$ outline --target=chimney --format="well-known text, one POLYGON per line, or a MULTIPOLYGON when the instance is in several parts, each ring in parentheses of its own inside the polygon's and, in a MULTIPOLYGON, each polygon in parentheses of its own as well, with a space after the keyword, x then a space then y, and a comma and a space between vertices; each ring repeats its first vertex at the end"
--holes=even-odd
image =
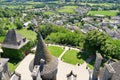
POLYGON ((112 77, 115 72, 115 71, 111 65, 109 64, 105 64, 105 66, 103 76, 102 80, 111 80, 112 77))
POLYGON ((96 53, 96 59, 95 63, 94 68, 92 79, 93 80, 98 80, 99 70, 100 72, 100 66, 103 58, 102 57, 100 53, 96 53))

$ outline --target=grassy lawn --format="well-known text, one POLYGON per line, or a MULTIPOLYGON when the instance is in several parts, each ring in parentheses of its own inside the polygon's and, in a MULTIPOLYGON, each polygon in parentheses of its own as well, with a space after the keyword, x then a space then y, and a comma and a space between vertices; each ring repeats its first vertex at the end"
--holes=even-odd
POLYGON ((4 36, 0 36, 0 42, 1 44, 4 40, 4 36))
POLYGON ((53 55, 56 57, 59 57, 60 55, 64 50, 63 48, 55 46, 48 46, 48 49, 51 53, 53 55))
POLYGON ((116 16, 118 11, 89 11, 89 13, 87 15, 97 16, 98 15, 111 16, 116 16))
POLYGON ((94 66, 95 60, 92 60, 91 62, 87 64, 87 68, 88 67, 93 70, 94 68, 94 66))
POLYGON ((15 68, 16 69, 20 62, 20 60, 12 60, 10 59, 8 63, 8 66, 11 73, 14 72, 15 68))
POLYGON ((74 65, 78 63, 81 64, 85 63, 84 62, 87 58, 87 57, 84 53, 84 55, 81 53, 75 50, 68 50, 63 56, 62 58, 64 62, 71 63, 69 64, 74 64, 74 65))
POLYGON ((19 33, 23 36, 30 40, 34 41, 35 39, 36 41, 36 35, 38 35, 34 32, 30 30, 28 30, 24 28, 25 29, 17 30, 18 32, 19 33))
POLYGON ((58 8, 58 12, 69 13, 73 13, 74 15, 75 11, 73 10, 77 8, 77 6, 65 6, 63 7, 59 9, 58 8))
POLYGON ((14 63, 8 62, 8 66, 11 73, 14 72, 14 71, 17 67, 19 64, 20 63, 14 63))

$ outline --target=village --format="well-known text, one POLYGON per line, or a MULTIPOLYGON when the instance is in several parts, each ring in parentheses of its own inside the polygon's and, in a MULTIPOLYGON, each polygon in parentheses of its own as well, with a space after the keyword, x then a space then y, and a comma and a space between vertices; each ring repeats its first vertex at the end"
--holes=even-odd
MULTIPOLYGON (((80 30, 81 32, 86 33, 91 30, 97 30, 102 31, 106 33, 112 37, 115 38, 120 39, 120 17, 118 16, 109 16, 98 14, 94 15, 96 16, 87 15, 90 10, 90 8, 73 6, 72 7, 70 6, 66 6, 71 9, 73 7, 74 7, 73 12, 74 10, 74 13, 70 12, 70 13, 66 11, 67 12, 62 11, 64 12, 57 11, 59 12, 56 11, 59 10, 59 7, 56 6, 55 8, 50 8, 47 5, 45 8, 35 9, 28 10, 28 11, 37 12, 42 12, 46 14, 47 16, 48 17, 38 16, 35 18, 34 18, 30 21, 25 22, 23 25, 26 27, 31 23, 35 25, 36 27, 40 21, 42 24, 49 23, 57 25, 62 26, 71 30, 72 31, 76 30, 80 30), (53 10, 54 9, 54 12, 52 12, 53 10)), ((66 7, 62 7, 63 9, 66 7)))
POLYGON ((106 2, 106 3, 95 2, 73 1, 72 2, 65 0, 65 2, 60 1, 56 2, 28 1, 14 2, 16 1, 4 1, 0 2, 0 8, 1 6, 0 15, 0 80, 119 80, 120 78, 119 72, 120 58, 120 12, 119 3, 114 2, 110 3, 106 2))

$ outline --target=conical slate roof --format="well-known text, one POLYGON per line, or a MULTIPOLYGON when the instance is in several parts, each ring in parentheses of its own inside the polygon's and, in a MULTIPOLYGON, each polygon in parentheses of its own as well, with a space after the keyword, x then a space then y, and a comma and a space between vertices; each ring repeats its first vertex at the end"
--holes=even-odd
POLYGON ((28 40, 20 35, 20 34, 17 33, 15 29, 12 29, 11 31, 10 29, 6 35, 5 39, 2 45, 2 47, 15 49, 19 49, 27 43, 28 43, 28 40))
POLYGON ((41 35, 39 33, 38 35, 38 43, 35 56, 34 61, 34 65, 40 65, 40 61, 41 59, 45 60, 45 62, 44 67, 41 73, 41 75, 46 75, 50 74, 56 70, 58 65, 58 59, 55 57, 51 55, 46 46, 43 40, 41 35))

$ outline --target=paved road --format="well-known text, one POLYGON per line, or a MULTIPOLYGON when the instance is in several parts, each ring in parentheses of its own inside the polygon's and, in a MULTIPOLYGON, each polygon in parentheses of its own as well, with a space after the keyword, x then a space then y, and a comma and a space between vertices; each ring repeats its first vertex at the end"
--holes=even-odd
POLYGON ((19 65, 15 70, 15 72, 19 73, 20 75, 21 73, 21 80, 32 80, 31 73, 30 69, 29 71, 29 66, 31 62, 34 58, 34 54, 30 54, 28 55, 23 59, 19 65))
POLYGON ((60 60, 59 61, 58 67, 57 80, 67 80, 67 79, 66 75, 70 73, 71 71, 72 70, 74 74, 77 74, 77 79, 75 80, 89 80, 89 72, 87 68, 86 70, 86 65, 88 64, 85 63, 79 66, 75 65, 72 65, 64 62, 60 60))

